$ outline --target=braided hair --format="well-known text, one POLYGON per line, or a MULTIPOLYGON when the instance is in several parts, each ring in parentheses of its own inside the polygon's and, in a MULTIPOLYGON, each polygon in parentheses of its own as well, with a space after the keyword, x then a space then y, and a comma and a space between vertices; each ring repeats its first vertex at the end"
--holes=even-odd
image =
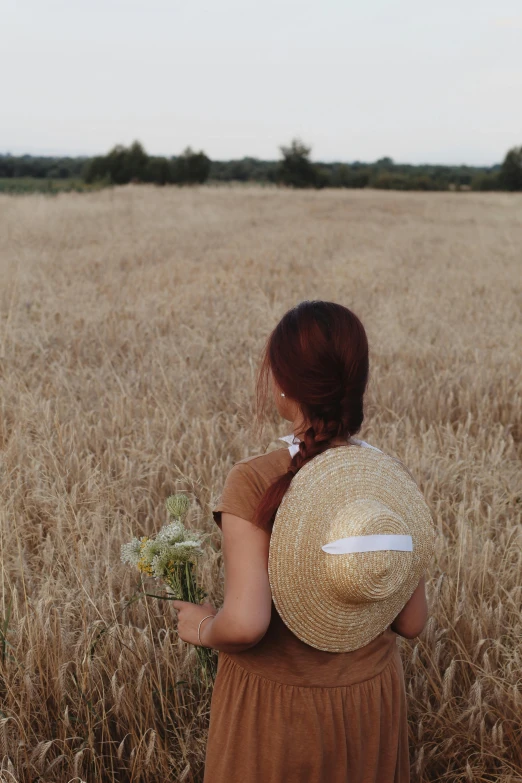
POLYGON ((269 381, 271 375, 286 397, 296 402, 309 425, 305 431, 286 473, 278 477, 267 489, 259 501, 253 521, 259 527, 271 531, 278 507, 294 476, 306 463, 330 447, 331 442, 338 438, 346 440, 360 430, 364 418, 363 399, 369 376, 368 342, 365 330, 359 318, 345 306, 332 302, 316 300, 304 300, 286 313, 269 336, 264 347, 256 386, 257 405, 256 416, 258 423, 266 416, 269 400, 269 381))

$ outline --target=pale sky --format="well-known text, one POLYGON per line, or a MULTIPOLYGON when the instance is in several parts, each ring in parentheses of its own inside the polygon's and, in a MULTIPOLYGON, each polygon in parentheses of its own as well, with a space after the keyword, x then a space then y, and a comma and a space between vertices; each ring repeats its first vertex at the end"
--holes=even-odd
POLYGON ((116 144, 140 140, 150 154, 178 155, 188 144, 217 160, 250 156, 273 160, 279 158, 279 146, 298 136, 312 147, 312 160, 371 161, 388 155, 397 162, 490 165, 501 161, 509 147, 522 145, 522 7, 520 0, 394 0, 62 0, 0 0, 0 154, 103 154, 116 144))

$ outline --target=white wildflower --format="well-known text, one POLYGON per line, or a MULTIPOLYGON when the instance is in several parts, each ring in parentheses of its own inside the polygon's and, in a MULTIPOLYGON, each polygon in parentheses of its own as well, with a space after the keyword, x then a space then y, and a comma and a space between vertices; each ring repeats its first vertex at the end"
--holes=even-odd
POLYGON ((162 545, 159 551, 156 552, 150 563, 152 572, 155 577, 164 579, 171 575, 176 566, 194 559, 204 553, 198 541, 185 541, 172 543, 162 545))
POLYGON ((163 578, 168 577, 170 573, 180 561, 172 545, 164 545, 158 553, 156 554, 151 562, 151 566, 153 574, 156 578, 163 578))
POLYGON ((133 537, 131 541, 121 546, 121 561, 130 563, 132 565, 136 566, 140 557, 141 542, 137 537, 133 537))
POLYGON ((188 532, 182 523, 177 521, 164 526, 158 533, 155 540, 162 542, 169 543, 179 542, 184 540, 188 532))
POLYGON ((154 556, 159 552, 161 548, 161 544, 154 539, 147 539, 142 545, 140 555, 140 560, 145 563, 150 564, 154 556))

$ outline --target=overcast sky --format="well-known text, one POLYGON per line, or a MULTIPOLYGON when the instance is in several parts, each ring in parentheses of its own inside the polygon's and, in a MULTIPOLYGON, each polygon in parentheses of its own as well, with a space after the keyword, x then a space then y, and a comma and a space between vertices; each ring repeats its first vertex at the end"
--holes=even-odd
POLYGON ((139 139, 150 154, 179 154, 188 144, 217 160, 247 156, 278 159, 280 146, 298 135, 311 146, 313 160, 372 161, 388 155, 398 162, 468 163, 474 165, 499 163, 509 147, 522 144, 522 3, 518 0, 444 0, 429 3, 411 0, 91 0, 0 0, 2 39, 0 47, 0 152, 43 154, 103 154, 115 144, 139 139))

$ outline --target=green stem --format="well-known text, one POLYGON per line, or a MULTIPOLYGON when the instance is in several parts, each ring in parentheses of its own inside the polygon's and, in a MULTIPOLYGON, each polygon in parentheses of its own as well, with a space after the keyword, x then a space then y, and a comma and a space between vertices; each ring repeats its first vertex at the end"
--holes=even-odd
MULTIPOLYGON (((194 564, 191 560, 184 563, 178 564, 164 580, 172 591, 173 595, 160 596, 148 593, 144 595, 167 600, 181 600, 196 604, 200 603, 200 599, 207 595, 197 584, 194 564)), ((195 645, 199 663, 201 680, 207 686, 213 683, 217 672, 217 651, 212 648, 195 645)))

